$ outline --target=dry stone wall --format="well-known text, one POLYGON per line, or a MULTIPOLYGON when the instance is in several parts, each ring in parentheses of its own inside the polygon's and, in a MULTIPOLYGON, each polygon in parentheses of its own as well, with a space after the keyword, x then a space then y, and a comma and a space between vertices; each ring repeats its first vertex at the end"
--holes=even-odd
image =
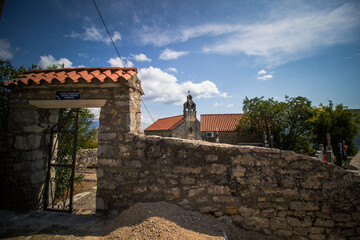
POLYGON ((138 202, 167 201, 176 203, 184 208, 229 218, 236 224, 243 228, 290 239, 356 239, 360 234, 360 181, 353 174, 333 165, 319 161, 314 158, 287 151, 255 147, 208 143, 207 142, 139 135, 129 133, 123 135, 118 141, 115 158, 99 158, 98 173, 97 212, 105 214, 114 214, 138 202))
POLYGON ((97 164, 97 148, 92 148, 94 149, 80 149, 78 153, 77 152, 76 163, 76 169, 78 170, 88 168, 96 168, 97 164))

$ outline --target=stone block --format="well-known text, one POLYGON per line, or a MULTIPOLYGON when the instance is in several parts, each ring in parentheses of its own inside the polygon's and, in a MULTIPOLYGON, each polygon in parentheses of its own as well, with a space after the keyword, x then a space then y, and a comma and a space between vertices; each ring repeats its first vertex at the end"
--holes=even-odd
POLYGON ((357 221, 359 221, 360 223, 360 212, 353 212, 352 214, 351 212, 352 218, 352 220, 357 221))
POLYGON ((227 171, 227 167, 224 165, 216 164, 212 164, 210 168, 210 173, 213 174, 217 174, 219 175, 225 173, 227 171))
POLYGON ((195 189, 190 189, 188 192, 188 197, 192 197, 197 195, 201 193, 206 189, 204 188, 193 188, 195 189))
POLYGON ((38 171, 30 175, 30 181, 32 184, 36 184, 39 183, 44 182, 45 178, 44 180, 45 176, 45 172, 41 171, 38 171))
POLYGON ((288 224, 293 227, 298 227, 300 226, 300 222, 299 219, 292 217, 287 217, 286 219, 288 224))
POLYGON ((314 240, 322 240, 326 239, 326 236, 323 234, 310 234, 308 237, 309 239, 314 240))
POLYGON ((244 177, 246 172, 246 168, 239 166, 237 167, 235 167, 231 169, 232 175, 231 177, 233 178, 244 177))
POLYGON ((300 184, 303 188, 314 189, 321 189, 321 182, 320 182, 317 180, 307 180, 305 181, 300 183, 300 184))
POLYGON ((143 193, 147 191, 147 187, 145 186, 141 187, 134 187, 133 190, 134 194, 138 194, 143 193))
POLYGON ((172 189, 166 190, 164 192, 164 196, 165 200, 169 201, 173 200, 178 199, 182 196, 182 193, 180 189, 176 187, 174 188, 170 188, 172 189))
POLYGON ((279 236, 290 237, 293 235, 293 232, 288 230, 278 230, 277 233, 279 236))
POLYGON ((98 135, 98 140, 101 141, 107 141, 114 140, 116 137, 116 133, 110 133, 100 132, 98 135))
POLYGON ((99 143, 98 148, 97 154, 99 158, 110 158, 114 157, 114 148, 113 146, 100 144, 99 143))
POLYGON ((208 202, 210 198, 207 196, 200 196, 196 198, 195 201, 197 204, 200 204, 208 202))
POLYGON ((34 170, 39 170, 43 168, 44 166, 45 161, 41 159, 42 160, 36 160, 31 162, 31 169, 34 170))
POLYGON ((250 154, 239 155, 235 157, 231 157, 231 163, 234 165, 238 164, 246 166, 254 166, 255 160, 255 158, 249 153, 250 154))
POLYGON ((176 166, 174 169, 174 173, 178 173, 177 174, 181 173, 188 174, 200 174, 202 170, 202 168, 200 167, 194 167, 196 168, 188 167, 180 166, 176 166))
POLYGON ((219 210, 219 208, 215 206, 203 206, 199 208, 199 212, 202 213, 208 213, 215 212, 219 210))
POLYGON ((23 127, 23 131, 26 132, 32 132, 39 133, 43 132, 45 128, 41 126, 34 124, 33 125, 25 126, 23 127))
POLYGON ((340 222, 347 222, 351 221, 351 217, 352 218, 350 214, 349 214, 333 213, 332 216, 332 220, 334 220, 340 222))
POLYGON ((215 216, 218 217, 220 217, 224 215, 224 212, 218 211, 219 212, 215 212, 215 216))
POLYGON ((244 217, 254 216, 255 215, 259 215, 260 211, 259 209, 252 208, 244 206, 240 206, 238 209, 239 214, 244 217))
POLYGON ((308 228, 300 227, 294 227, 293 231, 294 235, 305 236, 307 236, 308 230, 308 228))
POLYGON ((218 156, 216 155, 211 154, 207 154, 206 156, 205 154, 205 160, 210 162, 214 162, 218 160, 218 156))
POLYGON ((142 166, 141 162, 138 160, 133 160, 129 162, 129 166, 135 168, 141 168, 142 166))
POLYGON ((325 232, 325 229, 322 227, 313 227, 309 228, 309 233, 314 234, 320 234, 325 232))
MULTIPOLYGON (((236 215, 240 212, 238 212, 238 207, 236 206, 227 206, 225 207, 226 211, 225 210, 226 214, 231 215, 236 215)), ((241 218, 242 220, 244 219, 242 218, 241 218)))
POLYGON ((272 217, 270 220, 270 227, 272 230, 285 229, 286 229, 286 219, 282 217, 272 217))
POLYGON ((227 196, 214 196, 213 198, 213 202, 216 203, 226 203, 230 204, 236 202, 236 198, 235 197, 227 196))
POLYGON ((182 177, 181 179, 181 183, 184 184, 191 184, 189 185, 195 184, 195 178, 189 177, 182 177))
POLYGON ((315 211, 319 210, 319 205, 313 202, 294 201, 291 202, 290 203, 290 209, 297 211, 315 211))
POLYGON ((212 187, 208 187, 208 194, 217 195, 230 195, 231 193, 230 188, 227 186, 210 186, 212 187))
POLYGON ((268 218, 274 217, 276 214, 275 208, 267 208, 262 210, 261 211, 261 216, 268 218))
POLYGON ((27 136, 16 136, 15 144, 15 148, 21 150, 26 150, 35 149, 39 148, 41 141, 41 136, 39 135, 29 135, 27 136))
POLYGON ((311 217, 307 216, 301 221, 300 222, 300 226, 303 227, 311 227, 313 225, 311 217))
POLYGON ((244 220, 247 225, 254 226, 256 228, 268 228, 269 226, 269 220, 266 218, 261 217, 257 216, 253 216, 249 217, 244 217, 244 220))
POLYGON ((331 220, 324 219, 318 218, 317 218, 314 225, 316 226, 325 227, 334 227, 334 222, 331 220))

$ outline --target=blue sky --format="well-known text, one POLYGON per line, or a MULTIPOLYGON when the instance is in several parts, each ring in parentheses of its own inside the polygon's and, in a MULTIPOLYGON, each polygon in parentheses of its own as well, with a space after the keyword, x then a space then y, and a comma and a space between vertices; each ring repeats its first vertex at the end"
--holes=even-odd
MULTIPOLYGON (((316 106, 322 103, 327 104, 329 99, 337 104, 341 103, 352 108, 360 108, 360 1, 336 1, 332 0, 318 1, 281 1, 225 0, 221 1, 201 0, 164 1, 151 0, 96 0, 98 6, 120 53, 126 65, 130 67, 137 67, 145 94, 143 99, 154 119, 183 114, 181 104, 186 101, 187 90, 191 91, 197 105, 198 119, 200 114, 219 113, 242 113, 242 102, 245 97, 262 97, 283 100, 285 95, 307 97, 316 106)), ((16 66, 36 64, 43 67, 53 64, 64 63, 66 67, 93 67, 122 66, 109 39, 93 4, 92 0, 57 0, 19 1, 13 0, 6 2, 0 22, 0 58, 10 61, 16 66)), ((142 106, 142 129, 153 121, 142 106)))

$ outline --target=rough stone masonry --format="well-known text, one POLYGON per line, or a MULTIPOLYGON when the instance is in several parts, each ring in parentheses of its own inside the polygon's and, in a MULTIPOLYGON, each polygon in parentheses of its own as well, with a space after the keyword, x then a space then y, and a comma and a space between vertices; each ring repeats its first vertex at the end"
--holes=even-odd
POLYGON ((292 152, 265 148, 219 144, 173 138, 166 138, 128 133, 119 139, 117 147, 117 158, 99 158, 98 171, 97 213, 115 215, 120 211, 138 202, 167 201, 175 203, 185 208, 219 216, 227 215, 238 225, 246 229, 293 239, 357 239, 360 234, 360 193, 359 178, 335 165, 322 162, 314 158, 292 152))

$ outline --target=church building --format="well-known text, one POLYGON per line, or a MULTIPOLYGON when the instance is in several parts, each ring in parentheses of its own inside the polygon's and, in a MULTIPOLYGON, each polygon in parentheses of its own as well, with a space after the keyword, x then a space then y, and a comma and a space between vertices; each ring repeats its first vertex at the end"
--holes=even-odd
POLYGON ((201 140, 200 127, 200 121, 196 117, 196 105, 193 101, 189 91, 187 99, 183 106, 183 115, 181 115, 165 118, 159 119, 144 130, 145 135, 156 135, 166 137, 175 137, 185 139, 201 140))

